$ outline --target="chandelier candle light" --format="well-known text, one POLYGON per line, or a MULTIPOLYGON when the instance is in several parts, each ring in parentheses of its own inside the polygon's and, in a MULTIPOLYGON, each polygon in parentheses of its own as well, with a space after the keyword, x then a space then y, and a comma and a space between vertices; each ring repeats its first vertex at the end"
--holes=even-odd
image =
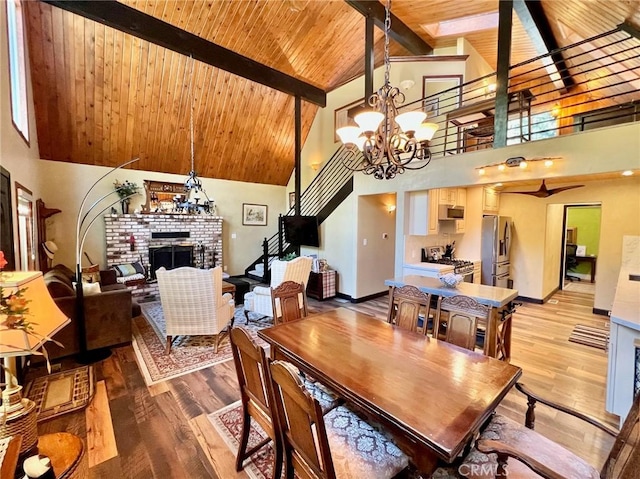
POLYGON ((345 166, 354 171, 361 171, 368 175, 373 174, 376 179, 392 179, 398 174, 402 174, 406 169, 413 170, 424 168, 431 161, 431 153, 429 149, 429 142, 439 127, 436 123, 423 122, 427 115, 422 111, 410 111, 398 115, 397 109, 405 100, 405 95, 396 87, 390 85, 389 79, 390 65, 389 54, 390 8, 392 3, 388 0, 385 7, 384 48, 384 58, 385 70, 383 86, 367 100, 374 111, 366 111, 356 115, 354 119, 358 126, 348 126, 337 129, 336 132, 345 146, 353 152, 362 151, 363 158, 352 166, 352 159, 345 161, 345 166), (423 162, 419 164, 411 164, 414 160, 423 162))

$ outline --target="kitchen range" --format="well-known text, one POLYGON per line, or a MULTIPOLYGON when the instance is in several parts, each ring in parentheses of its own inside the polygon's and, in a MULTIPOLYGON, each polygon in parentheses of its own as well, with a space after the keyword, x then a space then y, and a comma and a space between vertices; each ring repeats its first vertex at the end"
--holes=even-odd
POLYGON ((443 246, 435 246, 421 249, 421 262, 404 264, 403 271, 403 275, 416 275, 436 278, 441 274, 452 273, 462 275, 465 282, 473 283, 474 282, 479 283, 479 277, 475 279, 474 270, 479 270, 479 261, 475 269, 473 261, 458 259, 454 259, 455 247, 455 241, 451 245, 443 246))

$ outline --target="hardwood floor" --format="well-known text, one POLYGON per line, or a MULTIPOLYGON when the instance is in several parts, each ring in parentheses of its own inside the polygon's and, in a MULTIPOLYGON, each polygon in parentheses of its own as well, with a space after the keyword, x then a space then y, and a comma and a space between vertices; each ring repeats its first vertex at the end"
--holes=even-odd
MULTIPOLYGON (((69 431, 87 440, 91 478, 180 478, 191 479, 208 478, 231 479, 248 477, 244 472, 236 473, 234 468, 235 452, 231 452, 208 420, 206 415, 240 399, 232 360, 227 362, 149 387, 146 386, 138 369, 132 346, 114 349, 111 357, 95 366, 98 380, 97 393, 87 410, 67 414, 39 425, 39 433, 69 431)), ((552 297, 558 304, 523 304, 514 315, 513 332, 512 363, 523 368, 522 382, 549 398, 574 407, 616 427, 618 418, 604 411, 607 364, 607 355, 604 351, 566 341, 577 323, 604 327, 607 318, 591 314, 593 295, 564 291, 552 297)), ((540 404, 537 408, 537 430, 553 440, 564 445, 598 468, 602 465, 613 442, 609 437, 589 425, 550 411, 540 404)), ((316 312, 341 306, 357 310, 381 319, 386 318, 386 297, 358 304, 331 300, 320 302, 309 299, 310 311, 316 312)), ((527 400, 513 389, 499 407, 500 412, 522 422, 527 400)), ((30 376, 43 373, 32 369, 30 376)), ((67 360, 62 368, 72 367, 67 360)))

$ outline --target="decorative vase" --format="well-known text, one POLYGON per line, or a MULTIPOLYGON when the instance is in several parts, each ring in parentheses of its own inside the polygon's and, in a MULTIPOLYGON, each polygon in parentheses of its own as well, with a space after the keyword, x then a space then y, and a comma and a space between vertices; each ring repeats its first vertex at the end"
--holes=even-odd
POLYGON ((122 214, 128 214, 129 212, 130 199, 126 199, 121 201, 122 214))

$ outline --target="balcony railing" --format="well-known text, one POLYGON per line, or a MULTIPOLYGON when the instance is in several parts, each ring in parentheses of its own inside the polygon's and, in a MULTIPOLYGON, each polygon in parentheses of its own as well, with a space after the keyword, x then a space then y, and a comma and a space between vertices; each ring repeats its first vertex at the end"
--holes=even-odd
MULTIPOLYGON (((640 40, 628 33, 625 25, 592 38, 580 40, 568 46, 510 67, 508 90, 508 102, 507 145, 548 138, 615 124, 640 120, 640 40), (554 71, 550 67, 552 55, 562 55, 567 69, 554 71), (569 78, 570 86, 563 85, 563 78, 569 78)), ((439 129, 431 142, 431 150, 434 157, 456 154, 494 147, 494 135, 497 129, 506 127, 495 123, 496 77, 494 73, 402 106, 402 111, 424 108, 428 115, 428 121, 439 123, 439 129)), ((569 31, 568 38, 575 38, 575 34, 569 31)))

